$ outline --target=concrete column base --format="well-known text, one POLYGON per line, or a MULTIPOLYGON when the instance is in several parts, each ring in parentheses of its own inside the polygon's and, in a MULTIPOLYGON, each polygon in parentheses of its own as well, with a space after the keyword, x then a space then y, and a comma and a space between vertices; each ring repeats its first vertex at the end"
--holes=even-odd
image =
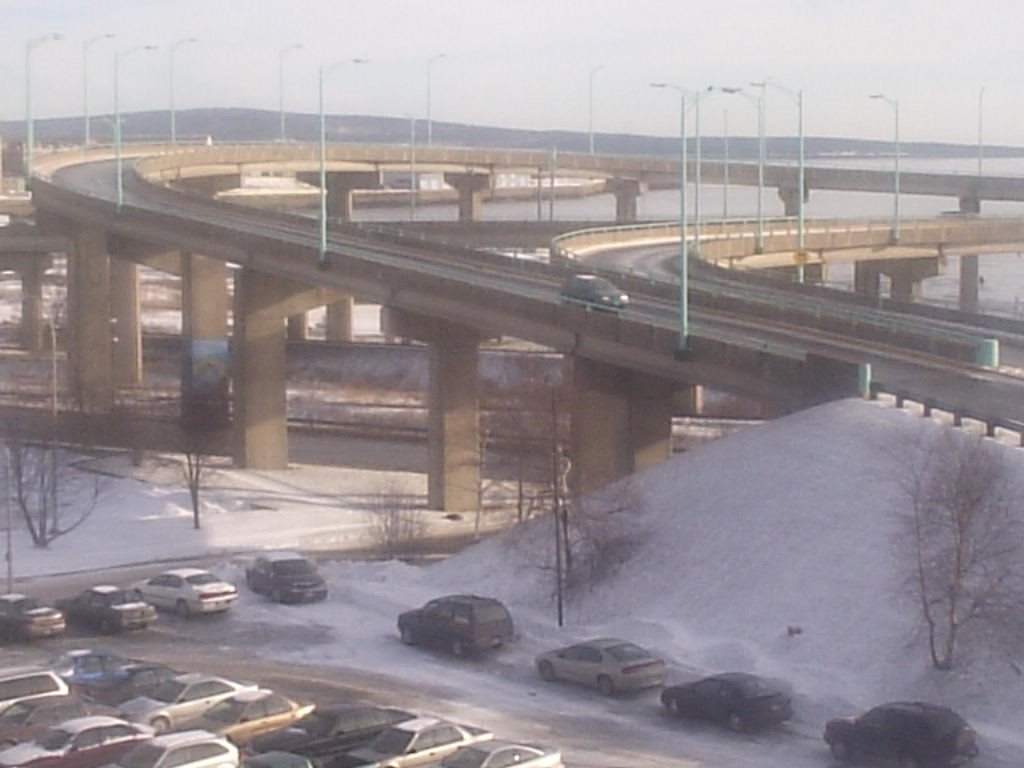
POLYGON ((101 229, 83 228, 75 232, 73 251, 68 257, 69 319, 69 382, 73 396, 83 413, 110 413, 114 402, 114 385, 112 367, 111 301, 110 290, 110 259, 107 249, 106 233, 101 229))
POLYGON ((929 277, 933 277, 939 275, 938 256, 928 258, 902 259, 885 262, 882 270, 891 277, 891 296, 893 300, 908 302, 920 300, 923 280, 929 277))
POLYGON ((632 223, 637 221, 638 211, 638 197, 646 191, 646 186, 637 180, 625 179, 612 179, 605 182, 605 189, 616 197, 616 223, 632 223))
POLYGON ((45 347, 43 338, 45 326, 43 316, 42 283, 45 266, 39 261, 27 267, 20 272, 22 289, 20 337, 22 346, 29 352, 39 352, 45 347))
POLYGON ((303 341, 307 339, 308 335, 308 326, 306 313, 300 313, 287 316, 287 339, 294 341, 303 341))
POLYGON ((350 342, 354 340, 353 321, 354 298, 346 297, 327 305, 326 310, 326 340, 332 342, 350 342))
POLYGON ((445 181, 459 192, 459 222, 479 221, 483 202, 483 193, 490 189, 492 181, 490 174, 471 174, 445 173, 445 181))

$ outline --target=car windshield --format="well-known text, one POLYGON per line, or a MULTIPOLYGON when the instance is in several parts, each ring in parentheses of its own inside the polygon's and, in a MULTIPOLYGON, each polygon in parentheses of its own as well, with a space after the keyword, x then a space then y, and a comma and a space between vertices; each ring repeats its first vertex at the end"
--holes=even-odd
POLYGON ((139 595, 133 590, 119 590, 109 594, 109 605, 120 605, 139 602, 139 595))
POLYGON ((46 750, 54 751, 62 748, 71 740, 72 734, 60 728, 52 728, 43 732, 36 740, 37 745, 46 750))
POLYGON ((290 560, 277 561, 273 563, 272 567, 275 574, 287 576, 313 574, 315 569, 309 561, 302 559, 290 560))
POLYGON ((444 768, 480 768, 488 757, 488 753, 484 751, 470 747, 464 747, 454 754, 445 759, 443 763, 444 768))
POLYGON ((629 643, 610 647, 606 650, 616 661, 623 662, 630 662, 652 658, 651 655, 644 649, 636 645, 629 643))
POLYGON ((413 733, 401 729, 393 728, 385 731, 378 735, 373 741, 369 747, 374 751, 382 754, 393 755, 403 754, 406 750, 413 738, 413 733))
POLYGON ((208 711, 205 715, 206 718, 222 723, 229 724, 235 723, 239 721, 245 709, 245 703, 231 699, 227 699, 217 704, 208 711))
POLYGON ((177 701, 187 686, 182 682, 174 680, 167 680, 159 685, 153 692, 149 694, 150 698, 166 703, 171 703, 177 701))
POLYGON ((117 765, 123 768, 154 768, 164 753, 162 749, 151 744, 143 743, 132 749, 119 760, 117 765))
POLYGON ((204 573, 200 574, 196 574, 188 577, 185 580, 188 584, 197 586, 214 583, 217 583, 221 580, 212 573, 204 573))

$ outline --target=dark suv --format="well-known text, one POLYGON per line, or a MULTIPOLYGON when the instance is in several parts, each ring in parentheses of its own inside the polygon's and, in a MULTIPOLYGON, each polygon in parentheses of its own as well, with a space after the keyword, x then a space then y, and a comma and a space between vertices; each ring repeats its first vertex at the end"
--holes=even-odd
POLYGON ((421 608, 402 613, 398 619, 398 628, 402 641, 408 644, 419 644, 435 646, 450 651, 459 657, 479 650, 498 647, 513 636, 513 622, 507 609, 496 599, 471 595, 451 595, 432 600, 421 608))
POLYGON ((901 765, 925 768, 953 765, 978 754, 975 733, 961 716, 945 707, 920 702, 896 702, 878 706, 856 718, 830 720, 823 735, 834 757, 840 760, 896 760, 901 765))
POLYGON ((590 274, 574 274, 567 278, 561 289, 561 297, 565 301, 590 307, 618 312, 627 308, 629 304, 629 298, 627 294, 606 279, 590 274))
POLYGON ((266 595, 276 602, 287 603, 313 602, 324 600, 327 596, 327 587, 314 562, 307 558, 293 552, 277 552, 260 555, 246 571, 246 580, 248 585, 254 592, 266 595))

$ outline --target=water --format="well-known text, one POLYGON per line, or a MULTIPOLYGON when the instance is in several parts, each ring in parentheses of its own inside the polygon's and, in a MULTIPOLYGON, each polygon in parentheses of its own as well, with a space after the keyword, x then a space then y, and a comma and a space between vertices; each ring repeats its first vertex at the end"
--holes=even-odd
MULTIPOLYGON (((983 255, 979 260, 979 302, 983 311, 1024 319, 1024 257, 1018 252, 983 255)), ((894 195, 812 190, 804 211, 808 220, 816 218, 885 218, 893 216, 894 195)), ((701 189, 700 204, 702 219, 721 219, 726 212, 729 217, 756 218, 758 205, 757 187, 730 185, 727 198, 722 185, 704 184, 701 189)), ((615 196, 604 194, 588 197, 555 200, 553 208, 554 219, 607 223, 615 218, 615 196)), ((548 220, 550 203, 546 198, 538 208, 536 200, 485 202, 481 218, 490 221, 525 221, 548 220)), ((952 307, 957 305, 959 265, 957 258, 949 257, 943 274, 923 282, 923 300, 952 307)), ((642 221, 677 220, 679 213, 678 190, 653 190, 638 199, 638 219, 642 221)), ((900 194, 901 218, 934 217, 958 209, 957 198, 900 194)), ((901 158, 901 171, 926 171, 969 175, 977 172, 977 157, 954 158, 901 158)), ((858 158, 816 158, 807 165, 888 170, 894 166, 892 157, 858 158)), ((992 158, 982 161, 985 175, 1024 177, 1024 158, 992 158)), ((356 221, 408 221, 410 212, 407 208, 357 208, 356 221)), ((416 210, 416 220, 456 221, 459 213, 455 205, 419 206, 416 210)), ((1024 216, 1024 203, 984 201, 981 208, 984 216, 1024 216)), ((825 277, 828 284, 848 289, 852 284, 852 265, 831 265, 825 277)), ((764 189, 762 214, 767 218, 784 216, 783 204, 774 188, 764 189)), ((689 217, 694 217, 695 193, 692 183, 688 191, 689 217)))

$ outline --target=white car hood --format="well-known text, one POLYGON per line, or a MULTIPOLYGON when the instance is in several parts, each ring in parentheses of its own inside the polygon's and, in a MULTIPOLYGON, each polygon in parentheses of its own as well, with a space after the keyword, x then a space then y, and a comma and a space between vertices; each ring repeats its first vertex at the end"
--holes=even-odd
POLYGON ((26 742, 8 748, 0 752, 0 764, 7 766, 17 766, 22 765, 30 761, 45 757, 63 754, 58 751, 52 751, 44 749, 33 742, 26 742))

